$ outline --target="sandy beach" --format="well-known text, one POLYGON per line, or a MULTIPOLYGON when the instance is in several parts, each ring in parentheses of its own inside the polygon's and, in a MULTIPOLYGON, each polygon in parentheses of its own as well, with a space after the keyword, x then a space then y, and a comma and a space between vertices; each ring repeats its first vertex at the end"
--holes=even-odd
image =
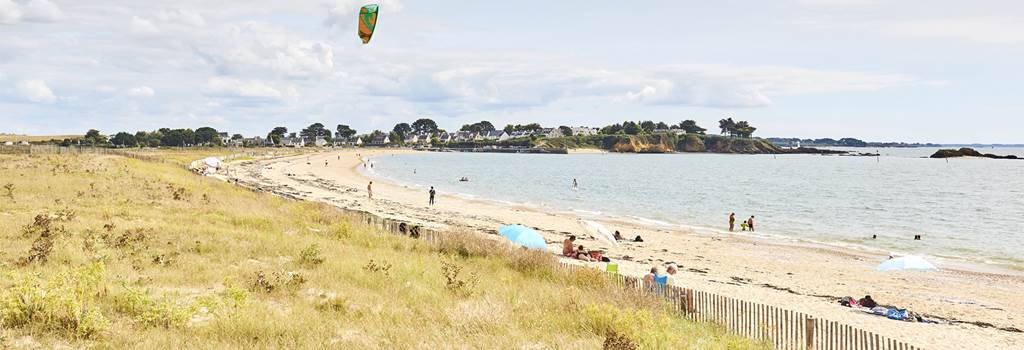
MULTIPOLYGON (((586 233, 578 218, 568 214, 553 213, 486 200, 473 200, 439 193, 436 206, 429 206, 425 191, 373 179, 374 200, 368 200, 366 190, 369 180, 360 170, 363 158, 386 157, 410 150, 372 150, 361 149, 319 153, 231 164, 231 178, 247 186, 287 196, 324 202, 441 229, 463 227, 492 234, 500 225, 518 223, 537 228, 545 237, 552 252, 559 252, 562 240, 572 233, 579 237, 578 243, 590 248, 603 248, 612 260, 620 263, 623 273, 641 275, 652 266, 673 262, 681 266, 681 271, 674 279, 674 284, 803 312, 820 318, 838 321, 929 349, 993 349, 1024 348, 1024 310, 1019 297, 1024 287, 1024 276, 1014 271, 989 270, 953 263, 939 263, 939 272, 876 272, 873 268, 887 257, 866 252, 821 245, 793 244, 781 241, 717 232, 647 227, 629 222, 605 220, 600 223, 629 237, 640 235, 646 240, 641 243, 627 242, 615 247, 586 233), (860 297, 870 295, 881 304, 901 307, 938 320, 940 324, 899 322, 838 306, 837 300, 844 296, 860 297)), ((603 263, 588 263, 601 268, 603 263)))

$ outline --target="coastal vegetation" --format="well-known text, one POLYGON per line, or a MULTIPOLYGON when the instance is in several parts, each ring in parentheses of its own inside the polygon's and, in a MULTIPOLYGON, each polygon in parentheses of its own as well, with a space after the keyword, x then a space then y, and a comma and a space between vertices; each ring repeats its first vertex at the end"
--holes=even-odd
POLYGON ((658 299, 615 287, 600 272, 565 273, 551 255, 514 249, 498 242, 458 230, 445 233, 439 244, 384 234, 352 220, 342 212, 325 204, 287 200, 189 173, 182 165, 216 151, 212 149, 159 151, 167 162, 151 162, 110 155, 0 155, 0 218, 0 229, 4 242, 0 252, 0 347, 73 348, 449 348, 761 349, 767 346, 724 334, 720 328, 684 321, 658 299))

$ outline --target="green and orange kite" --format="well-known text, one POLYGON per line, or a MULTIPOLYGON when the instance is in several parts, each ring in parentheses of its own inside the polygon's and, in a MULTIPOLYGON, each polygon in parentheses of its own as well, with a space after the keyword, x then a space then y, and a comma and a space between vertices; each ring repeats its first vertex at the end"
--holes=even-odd
POLYGON ((358 34, 364 44, 368 44, 373 34, 377 21, 379 5, 377 4, 370 4, 362 7, 359 14, 358 27, 358 34))

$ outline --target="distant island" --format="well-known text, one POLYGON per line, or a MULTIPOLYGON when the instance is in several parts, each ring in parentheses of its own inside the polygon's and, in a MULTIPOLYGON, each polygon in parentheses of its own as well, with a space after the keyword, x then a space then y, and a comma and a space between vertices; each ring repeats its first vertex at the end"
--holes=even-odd
POLYGON ((1022 159, 1015 155, 1003 155, 1003 156, 987 153, 984 154, 975 150, 976 149, 964 147, 959 149, 941 149, 929 157, 932 158, 947 158, 970 157, 979 157, 995 159, 1022 159))
POLYGON ((904 148, 927 147, 940 147, 943 145, 931 143, 916 143, 894 142, 869 142, 853 138, 842 138, 837 140, 830 138, 809 139, 791 138, 781 138, 774 137, 765 139, 779 147, 866 147, 889 148, 904 148))

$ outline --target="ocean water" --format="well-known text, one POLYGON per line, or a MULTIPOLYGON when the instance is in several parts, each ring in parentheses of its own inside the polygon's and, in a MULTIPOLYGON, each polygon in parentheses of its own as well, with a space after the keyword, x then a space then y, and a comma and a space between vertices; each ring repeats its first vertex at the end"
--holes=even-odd
MULTIPOLYGON (((435 186, 439 192, 475 198, 494 200, 587 217, 616 217, 652 226, 695 227, 701 232, 726 231, 728 214, 735 211, 738 222, 754 215, 758 234, 780 239, 815 242, 901 254, 911 253, 981 263, 1024 266, 1024 160, 954 159, 923 159, 937 149, 919 148, 914 149, 878 149, 882 157, 853 157, 802 155, 656 154, 594 154, 546 155, 474 153, 424 153, 375 157, 371 175, 410 186, 435 186), (578 189, 572 190, 572 179, 579 181, 578 189), (914 235, 923 235, 921 242, 912 239, 914 235), (470 182, 457 181, 465 175, 470 182)), ((984 153, 1024 155, 1024 148, 984 149, 984 153)), ((877 149, 853 149, 858 152, 873 152, 877 149)))

